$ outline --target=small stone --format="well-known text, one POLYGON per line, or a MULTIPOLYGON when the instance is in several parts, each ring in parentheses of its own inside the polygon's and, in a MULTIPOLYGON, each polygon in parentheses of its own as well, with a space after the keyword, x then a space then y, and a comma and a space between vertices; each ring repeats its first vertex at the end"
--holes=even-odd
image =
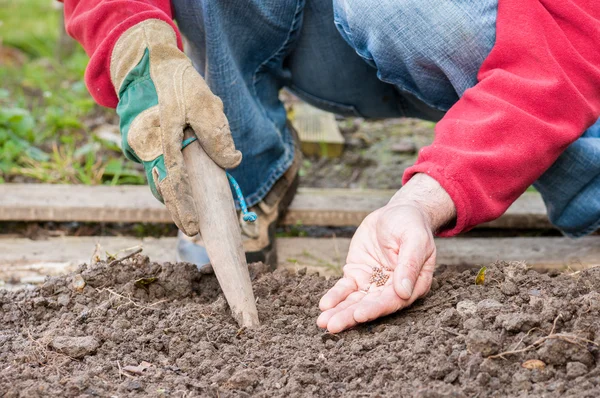
POLYGON ((460 371, 457 369, 455 369, 452 371, 444 377, 443 382, 444 380, 444 383, 450 384, 457 380, 460 374, 460 371))
POLYGON ((485 299, 477 303, 477 311, 483 311, 498 310, 504 306, 499 302, 495 300, 491 299, 485 299))
POLYGON ((570 379, 574 379, 581 376, 585 375, 588 371, 588 367, 584 364, 579 362, 569 362, 566 367, 567 373, 567 378, 570 379))
POLYGON ((233 388, 238 389, 243 389, 253 385, 258 384, 260 379, 259 375, 257 371, 252 369, 243 369, 235 372, 228 380, 227 384, 233 388))
POLYGON ((127 380, 123 383, 122 384, 125 389, 132 391, 140 390, 142 387, 140 382, 136 380, 127 380))
POLYGON ((82 358, 95 352, 101 344, 94 336, 77 337, 59 336, 53 339, 51 344, 54 349, 58 352, 77 359, 82 358))
POLYGON ((501 314, 496 317, 496 324, 500 325, 505 329, 510 332, 518 332, 520 331, 527 332, 540 324, 540 320, 538 316, 533 314, 513 313, 507 314, 501 314))
POLYGON ((457 312, 463 317, 471 316, 472 315, 476 314, 477 310, 477 306, 473 301, 469 300, 464 300, 457 303, 456 308, 457 312))
POLYGON ((72 288, 76 291, 80 292, 83 291, 84 287, 85 287, 86 283, 81 275, 82 274, 77 274, 73 276, 72 283, 72 288))
POLYGON ((463 328, 467 330, 480 330, 484 328, 484 325, 482 320, 481 319, 477 317, 473 317, 473 318, 466 319, 463 323, 463 328))
POLYGON ((517 286, 514 282, 508 280, 506 281, 505 281, 500 285, 500 289, 503 294, 507 296, 511 296, 515 295, 519 293, 519 290, 517 286))
POLYGON ((69 305, 70 303, 70 294, 60 294, 57 299, 57 303, 61 306, 65 307, 69 305))
POLYGON ((458 311, 454 308, 448 308, 440 313, 438 320, 439 324, 443 326, 454 327, 458 326, 460 322, 460 315, 458 311))
POLYGON ((489 331, 472 330, 468 333, 466 341, 467 343, 467 349, 472 353, 481 353, 481 355, 485 357, 498 353, 500 346, 499 339, 497 335, 489 331))
POLYGON ((48 301, 46 298, 42 297, 38 297, 34 299, 33 298, 33 303, 34 307, 38 308, 39 307, 45 307, 48 305, 48 301))

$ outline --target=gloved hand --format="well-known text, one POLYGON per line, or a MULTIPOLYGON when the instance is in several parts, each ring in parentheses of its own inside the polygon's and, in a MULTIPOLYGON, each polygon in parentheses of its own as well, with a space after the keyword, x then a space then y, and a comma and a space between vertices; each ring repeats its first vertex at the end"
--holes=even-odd
POLYGON ((185 129, 188 125, 194 130, 202 147, 215 163, 224 169, 235 168, 241 161, 242 155, 235 148, 221 100, 213 94, 185 54, 178 49, 174 29, 163 21, 152 19, 136 24, 122 34, 114 47, 110 63, 111 79, 119 98, 117 109, 120 119, 123 151, 128 158, 143 164, 151 190, 155 197, 165 204, 178 228, 190 236, 198 234, 197 213, 182 154, 182 143, 185 129))

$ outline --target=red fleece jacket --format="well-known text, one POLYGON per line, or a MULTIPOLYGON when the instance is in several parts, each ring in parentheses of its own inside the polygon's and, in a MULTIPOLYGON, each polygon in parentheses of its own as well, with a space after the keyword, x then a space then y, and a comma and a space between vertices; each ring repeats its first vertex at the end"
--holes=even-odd
POLYGON ((122 33, 137 23, 149 19, 158 19, 169 23, 177 33, 179 47, 183 48, 178 30, 172 19, 172 12, 170 0, 64 0, 64 12, 66 31, 80 43, 91 58, 85 73, 85 81, 91 95, 100 105, 115 108, 119 100, 110 79, 110 59, 114 45, 122 33))
MULTIPOLYGON (((499 0, 496 44, 479 71, 477 85, 466 92, 437 126, 434 144, 421 150, 416 164, 405 171, 404 183, 416 173, 425 173, 436 179, 452 197, 457 209, 457 223, 439 234, 443 236, 451 236, 498 217, 553 163, 569 144, 576 140, 600 115, 600 2, 596 0, 499 0)), ((112 47, 122 32, 139 21, 155 17, 171 23, 170 0, 65 0, 65 19, 68 32, 80 42, 92 58, 86 74, 86 82, 91 93, 100 104, 115 107, 118 99, 109 79, 109 64, 112 47)))

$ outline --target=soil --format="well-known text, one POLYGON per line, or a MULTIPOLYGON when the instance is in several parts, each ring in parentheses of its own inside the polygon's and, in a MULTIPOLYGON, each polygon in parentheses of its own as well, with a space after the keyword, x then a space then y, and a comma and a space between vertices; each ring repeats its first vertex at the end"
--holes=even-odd
POLYGON ((498 263, 488 266, 483 285, 475 285, 476 270, 457 271, 439 267, 430 294, 410 308, 387 318, 335 335, 315 327, 319 298, 335 281, 302 272, 292 273, 282 270, 268 272, 262 263, 250 266, 262 326, 254 330, 239 329, 230 316, 214 275, 201 275, 191 264, 155 264, 140 254, 119 264, 84 265, 68 276, 50 278, 37 289, 12 292, 0 291, 0 397, 66 396, 171 396, 175 397, 206 396, 222 397, 245 396, 416 396, 421 397, 600 396, 599 350, 600 268, 572 274, 540 274, 519 263, 498 263), (524 352, 488 359, 505 351, 520 350, 524 352))

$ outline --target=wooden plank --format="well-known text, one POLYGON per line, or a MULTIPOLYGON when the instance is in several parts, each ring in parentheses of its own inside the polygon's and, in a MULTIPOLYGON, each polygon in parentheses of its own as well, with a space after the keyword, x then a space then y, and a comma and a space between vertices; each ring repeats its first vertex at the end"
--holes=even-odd
MULTIPOLYGON (((534 269, 568 269, 579 270, 595 266, 600 266, 600 236, 592 236, 575 240, 561 237, 496 238, 458 238, 436 239, 437 255, 437 265, 443 264, 453 266, 485 265, 499 260, 510 261, 525 261, 534 269)), ((320 269, 327 273, 339 273, 344 263, 351 239, 345 238, 328 239, 320 238, 285 238, 278 240, 278 253, 280 266, 307 266, 320 269)))
MULTIPOLYGON (((133 223, 137 222, 158 223, 170 223, 171 219, 164 206, 153 197, 146 186, 88 186, 33 184, 0 184, 0 221, 114 222, 133 223)), ((301 188, 292 203, 286 216, 283 220, 283 225, 348 226, 358 226, 369 213, 385 205, 394 193, 394 190, 331 189, 301 188)), ((482 225, 491 228, 552 228, 547 218, 544 205, 540 195, 534 192, 527 192, 512 205, 503 216, 493 222, 482 225)))
MULTIPOLYGON (((11 280, 20 280, 19 286, 29 283, 39 283, 48 275, 58 275, 75 269, 78 264, 89 262, 98 244, 100 256, 107 252, 114 254, 120 250, 142 245, 144 253, 156 262, 175 262, 176 238, 150 238, 140 239, 129 237, 64 237, 38 241, 20 238, 0 239, 0 287, 11 280)), ((600 235, 574 240, 558 237, 540 238, 462 238, 440 239, 436 241, 438 253, 438 264, 461 267, 472 265, 479 266, 499 260, 512 261, 526 261, 533 269, 565 269, 580 270, 600 265, 600 235)), ((311 272, 317 272, 329 276, 339 276, 351 241, 347 238, 278 238, 277 243, 279 267, 295 270, 306 267, 311 272)))
POLYGON ((301 148, 303 153, 310 156, 339 157, 342 155, 345 141, 336 122, 334 115, 311 106, 305 103, 293 103, 293 107, 289 114, 301 142, 301 148))

